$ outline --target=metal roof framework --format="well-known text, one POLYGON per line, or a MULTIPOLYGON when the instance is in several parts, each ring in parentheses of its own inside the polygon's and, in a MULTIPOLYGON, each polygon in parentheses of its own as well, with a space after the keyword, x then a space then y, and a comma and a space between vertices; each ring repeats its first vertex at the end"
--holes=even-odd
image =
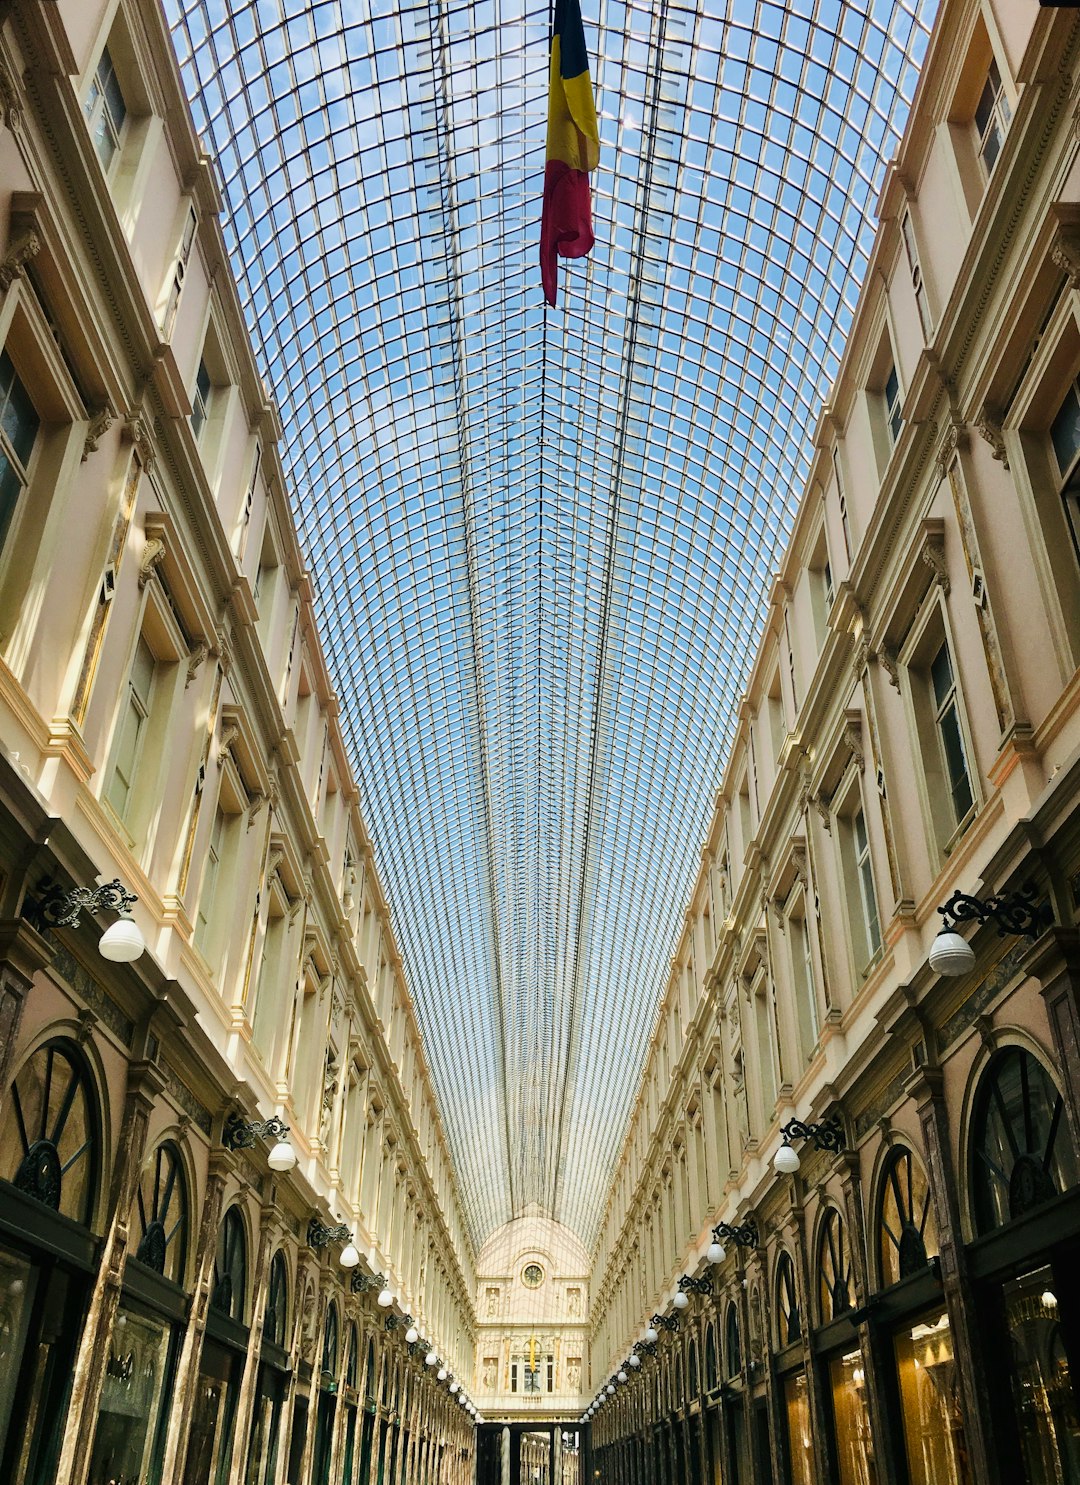
POLYGON ((867 263, 876 190, 903 128, 931 25, 934 0, 719 0, 706 10, 672 0, 584 0, 602 143, 593 189, 596 248, 587 261, 561 264, 559 307, 544 309, 537 253, 546 112, 549 7, 521 0, 164 0, 196 122, 224 177, 228 241, 249 326, 287 430, 284 448, 328 658, 451 1145, 473 1245, 534 1203, 592 1243, 634 1095, 774 571, 808 467, 812 427, 835 374, 867 263))

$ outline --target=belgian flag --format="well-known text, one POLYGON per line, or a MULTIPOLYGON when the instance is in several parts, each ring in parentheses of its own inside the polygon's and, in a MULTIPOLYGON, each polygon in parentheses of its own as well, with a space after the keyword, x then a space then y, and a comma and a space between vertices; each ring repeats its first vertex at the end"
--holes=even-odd
POLYGON ((556 0, 550 51, 548 123, 540 253, 544 295, 549 305, 556 305, 558 280, 557 255, 574 258, 586 256, 593 247, 589 174, 599 163, 599 136, 579 0, 556 0))

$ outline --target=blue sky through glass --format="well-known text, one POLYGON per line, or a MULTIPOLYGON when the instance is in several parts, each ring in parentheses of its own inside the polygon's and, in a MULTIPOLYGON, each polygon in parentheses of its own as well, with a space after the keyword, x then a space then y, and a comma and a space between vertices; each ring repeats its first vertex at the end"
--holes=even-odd
POLYGON ((548 7, 513 1, 165 0, 197 124, 225 182, 227 236, 249 325, 286 428, 285 455, 341 711, 455 1160, 473 1242, 534 1202, 591 1241, 632 1100, 768 591, 867 263, 876 190, 908 113, 934 1, 730 0, 705 12, 672 1, 583 0, 603 146, 593 186, 596 248, 588 261, 562 265, 559 308, 544 312, 537 261, 545 126, 548 7))

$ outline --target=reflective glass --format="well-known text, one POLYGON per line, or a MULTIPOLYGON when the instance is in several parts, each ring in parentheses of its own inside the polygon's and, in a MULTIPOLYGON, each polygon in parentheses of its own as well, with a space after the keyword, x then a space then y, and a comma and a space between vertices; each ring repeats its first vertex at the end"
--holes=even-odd
POLYGON ((453 1152, 473 1244, 534 1201, 592 1242, 635 1088, 770 586, 866 269, 878 192, 913 95, 935 2, 731 0, 719 8, 586 3, 585 25, 603 143, 592 189, 597 246, 588 260, 561 264, 559 307, 544 309, 537 252, 545 133, 549 5, 470 0, 452 10, 408 0, 165 0, 186 87, 225 188, 225 229, 261 368, 285 421, 284 453, 343 719, 453 1152))

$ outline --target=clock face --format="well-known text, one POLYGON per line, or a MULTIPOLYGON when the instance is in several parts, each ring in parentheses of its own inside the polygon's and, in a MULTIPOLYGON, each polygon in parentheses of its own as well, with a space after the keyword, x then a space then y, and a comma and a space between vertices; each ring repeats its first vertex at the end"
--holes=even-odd
POLYGON ((528 1263, 522 1271, 522 1281, 526 1287, 534 1289, 539 1287, 543 1283, 544 1273, 540 1265, 536 1263, 528 1263))

